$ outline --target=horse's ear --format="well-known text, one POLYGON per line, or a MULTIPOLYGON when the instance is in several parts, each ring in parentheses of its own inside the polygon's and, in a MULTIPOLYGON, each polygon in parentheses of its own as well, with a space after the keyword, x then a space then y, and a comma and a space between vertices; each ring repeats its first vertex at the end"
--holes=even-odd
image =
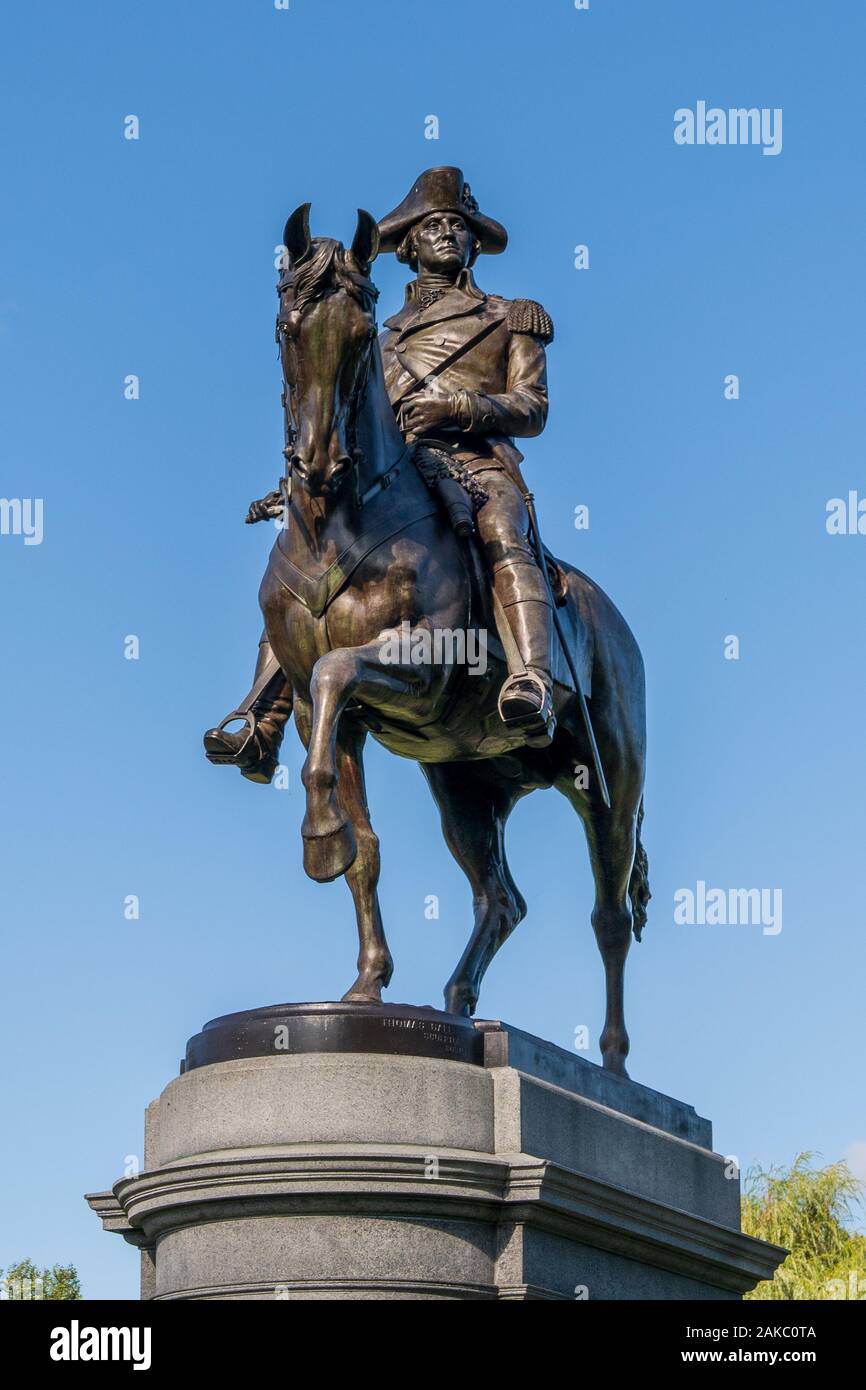
POLYGON ((352 255, 360 267, 368 269, 377 256, 379 247, 379 232, 377 223, 370 213, 363 209, 358 209, 358 218, 357 225, 351 248, 352 255))
POLYGON ((309 219, 311 204, 305 203, 296 208, 286 222, 284 232, 284 243, 287 249, 290 265, 296 265, 306 257, 311 252, 311 240, 309 219))

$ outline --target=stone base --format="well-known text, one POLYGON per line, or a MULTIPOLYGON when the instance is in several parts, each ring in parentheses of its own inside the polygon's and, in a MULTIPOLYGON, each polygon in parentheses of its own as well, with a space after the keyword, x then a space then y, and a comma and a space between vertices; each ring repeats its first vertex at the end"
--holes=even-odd
POLYGON ((108 1228, 142 1249, 142 1299, 734 1299, 774 1272, 785 1252, 739 1232, 739 1180, 727 1177, 725 1159, 712 1152, 710 1126, 693 1109, 499 1022, 470 1023, 425 1008, 319 1005, 278 1007, 216 1021, 190 1042, 182 1073, 146 1111, 145 1171, 87 1199, 108 1228), (401 1039, 399 1052, 384 1052, 367 1031, 366 1051, 357 1051, 357 1033, 370 1028, 401 1039), (215 1060, 216 1036, 245 1040, 231 1060, 215 1060), (308 1046, 324 1026, 331 1041, 314 1052, 308 1046), (276 1033, 287 1012, 302 1024, 276 1033))

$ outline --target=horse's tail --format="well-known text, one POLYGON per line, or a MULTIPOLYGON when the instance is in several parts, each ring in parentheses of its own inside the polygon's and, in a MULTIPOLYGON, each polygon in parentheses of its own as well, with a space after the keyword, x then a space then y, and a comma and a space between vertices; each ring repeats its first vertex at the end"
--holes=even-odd
POLYGON ((649 886, 648 858, 640 836, 644 813, 643 797, 641 799, 637 814, 635 855, 628 890, 632 906, 633 930, 635 939, 640 941, 643 929, 647 921, 647 905, 652 895, 649 886))

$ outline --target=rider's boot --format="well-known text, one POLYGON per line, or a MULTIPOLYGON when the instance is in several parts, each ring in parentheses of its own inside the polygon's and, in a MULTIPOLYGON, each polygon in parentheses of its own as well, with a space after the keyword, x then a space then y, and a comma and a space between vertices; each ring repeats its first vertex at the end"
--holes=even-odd
POLYGON ((520 662, 509 660, 510 673, 500 692, 498 705, 500 716, 507 726, 522 730, 529 747, 547 747, 552 740, 556 723, 553 709, 551 664, 552 650, 552 617, 546 586, 536 564, 522 562, 499 568, 493 576, 520 662))
POLYGON ((214 764, 229 764, 238 768, 243 776, 256 783, 267 784, 271 782, 278 766, 278 755, 286 724, 292 712, 292 688, 279 668, 263 686, 262 681, 272 657, 270 645, 264 638, 260 644, 258 661, 252 690, 236 711, 226 717, 219 725, 205 733, 203 741, 207 758, 214 764), (237 720, 245 720, 247 727, 238 732, 228 732, 224 726, 237 720))

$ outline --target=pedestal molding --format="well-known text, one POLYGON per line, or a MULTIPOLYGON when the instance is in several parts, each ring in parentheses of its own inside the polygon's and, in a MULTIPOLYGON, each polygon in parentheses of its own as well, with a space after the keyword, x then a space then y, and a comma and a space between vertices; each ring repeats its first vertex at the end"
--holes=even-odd
POLYGON ((104 1201, 106 1229, 121 1230, 117 1215, 122 1212, 131 1238, 138 1232, 138 1243, 151 1244, 170 1231, 208 1221, 289 1216, 356 1216, 517 1223, 741 1293, 771 1276, 784 1252, 732 1229, 531 1155, 519 1154, 480 1158, 473 1153, 438 1155, 439 1177, 423 1176, 423 1149, 410 1154, 384 1148, 378 1153, 318 1145, 314 1149, 182 1163, 119 1181, 113 1190, 116 1206, 104 1201))

